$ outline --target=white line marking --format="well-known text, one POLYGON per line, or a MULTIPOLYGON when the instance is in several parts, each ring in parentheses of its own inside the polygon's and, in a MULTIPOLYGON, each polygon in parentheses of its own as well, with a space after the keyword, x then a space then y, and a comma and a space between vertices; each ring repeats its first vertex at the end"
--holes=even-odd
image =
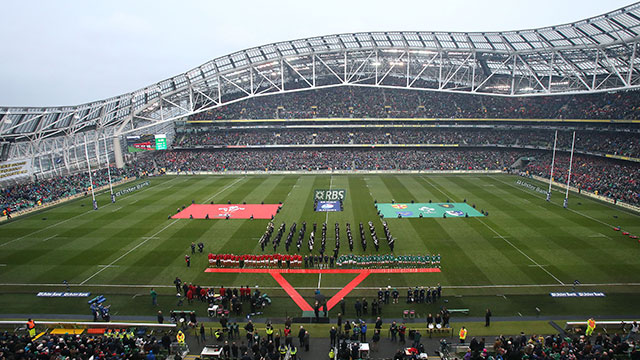
POLYGON ((500 234, 487 224, 478 218, 476 218, 476 219, 501 238, 519 252, 524 256, 530 260, 531 262, 539 267, 562 285, 566 285, 561 281, 554 275, 543 267, 529 256, 521 250, 508 240, 502 236, 500 234))
POLYGON ((123 207, 119 207, 117 208, 112 210, 111 212, 115 212, 121 209, 123 207))
MULTIPOLYGON (((500 238, 506 242, 523 255, 531 261, 531 262, 539 267, 562 285, 566 285, 555 276, 530 257, 528 255, 518 248, 505 237, 500 234, 487 224, 478 218, 476 218, 479 222, 483 224, 500 238)), ((430 184, 435 187, 426 177, 422 177, 430 184)), ((444 192, 436 188, 439 192, 448 197, 444 192)))
POLYGON ((98 267, 115 267, 113 268, 117 267, 121 267, 118 265, 98 265, 98 267))
MULTIPOLYGON (((118 261, 150 240, 154 238, 163 231, 171 226, 176 223, 180 219, 175 219, 174 221, 164 227, 160 230, 125 253, 116 259, 106 266, 102 268, 79 284, 82 285, 106 269, 110 267, 118 261)), ((212 196, 212 197, 205 201, 206 202, 212 198, 218 195, 235 184, 244 178, 238 178, 238 179, 225 187, 212 196)))
MULTIPOLYGON (((612 228, 614 225, 609 224, 600 220, 570 208, 566 209, 570 211, 590 219, 612 228)), ((534 194, 526 191, 522 188, 517 187, 492 176, 488 176, 495 180, 520 190, 537 198, 534 194)), ((630 215, 640 216, 640 215, 626 211, 625 209, 619 208, 613 208, 604 204, 606 206, 613 210, 618 210, 630 215)), ((552 202, 548 202, 559 207, 563 207, 563 205, 552 202)), ((595 199, 586 199, 599 203, 595 199)))
POLYGON ((531 264, 527 266, 530 267, 543 267, 550 266, 546 264, 544 265, 537 265, 531 264))
POLYGON ((138 199, 135 200, 128 205, 132 205, 138 202, 140 200, 138 199))
MULTIPOLYGON (((329 190, 333 189, 332 188, 332 186, 333 178, 331 174, 330 179, 330 188, 329 190)), ((326 212, 325 223, 328 223, 328 217, 329 213, 328 211, 326 212)))
POLYGON ((167 225, 150 237, 150 239, 145 240, 140 243, 133 248, 129 250, 106 266, 101 269, 80 283, 80 285, 82 285, 109 267, 114 264, 121 259, 147 242, 152 238, 153 238, 160 233, 174 224, 179 220, 175 219, 174 221, 167 225))
POLYGON ((79 214, 68 219, 48 226, 39 230, 37 230, 31 233, 15 239, 7 242, 5 243, 0 244, 0 247, 2 247, 12 243, 23 239, 27 237, 45 230, 62 224, 72 220, 76 218, 87 214, 91 212, 94 212, 96 210, 90 210, 90 211, 80 214, 79 214))
POLYGON ((42 240, 44 242, 54 238, 58 235, 56 234, 57 235, 53 235, 42 240))
POLYGON ((160 237, 142 237, 142 239, 157 239, 160 237))
POLYGON ((436 190, 438 191, 446 197, 448 198, 449 196, 435 186, 427 177, 423 176, 422 177, 423 179, 436 190))
POLYGON ((8 265, 6 264, 0 264, 0 267, 4 267, 8 265))
MULTIPOLYGON (((0 244, 0 247, 7 245, 25 238, 32 235, 53 227, 57 226, 72 220, 76 218, 87 214, 97 212, 94 210, 87 210, 89 211, 74 216, 70 218, 54 224, 48 226, 10 241, 0 244)), ((151 186, 150 187, 141 191, 134 193, 127 194, 122 196, 122 198, 127 197, 134 194, 139 194, 145 191, 157 187, 151 186)), ((160 186, 164 186, 169 183, 170 183, 179 178, 175 178, 168 181, 163 184, 158 185, 160 186)), ((103 208, 111 205, 114 203, 108 203, 101 208, 103 208)))
POLYGON ((599 233, 595 234, 594 234, 587 236, 590 238, 609 238, 610 240, 610 237, 606 235, 599 233))
MULTIPOLYGON (((561 285, 555 284, 506 284, 502 285, 457 285, 443 286, 443 289, 490 289, 513 288, 545 288, 549 287, 554 288, 562 287, 561 285)), ((130 284, 91 284, 82 286, 99 287, 137 288, 175 288, 175 285, 130 284)), ((581 283, 580 286, 591 287, 617 287, 640 286, 640 283, 581 283)), ((49 283, 0 283, 0 286, 44 287, 61 287, 60 283, 53 284, 49 283)), ((378 290, 380 287, 356 287, 360 290, 378 290)), ((260 288, 270 290, 281 290, 281 287, 274 287, 260 286, 260 288)), ((296 289, 305 290, 316 290, 316 287, 296 287, 296 289)), ((325 287, 324 290, 339 290, 344 287, 325 287)), ((219 283, 206 285, 206 287, 219 287, 219 283)), ((407 285, 395 286, 391 284, 391 287, 402 288, 407 285)), ((69 284, 69 286, 81 286, 81 284, 69 284)), ((564 287, 573 287, 573 285, 566 285, 565 283, 564 287)))
POLYGON ((317 289, 320 289, 321 281, 322 273, 317 274, 319 275, 317 289))
POLYGON ((223 192, 227 189, 231 187, 241 180, 246 179, 241 177, 240 177, 230 184, 226 186, 222 189, 213 195, 209 198, 204 201, 204 203, 206 203, 210 201, 216 196, 217 196, 223 192))

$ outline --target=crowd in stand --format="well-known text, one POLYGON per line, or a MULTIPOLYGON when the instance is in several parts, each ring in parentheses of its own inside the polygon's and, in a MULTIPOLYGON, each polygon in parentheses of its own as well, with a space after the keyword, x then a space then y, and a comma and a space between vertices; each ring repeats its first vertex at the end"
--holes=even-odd
POLYGON ((357 87, 334 87, 327 89, 322 89, 252 98, 231 104, 193 116, 195 120, 264 119, 280 118, 285 119, 301 119, 335 117, 351 118, 474 118, 593 119, 637 119, 640 114, 640 91, 624 91, 613 93, 524 97, 506 97, 396 89, 357 87))
MULTIPOLYGON (((195 151, 170 151, 156 154, 156 163, 170 171, 209 171, 220 172, 224 171, 275 170, 386 170, 500 170, 508 168, 520 157, 535 157, 536 161, 531 162, 526 169, 531 174, 549 178, 551 163, 551 153, 538 151, 465 150, 461 149, 436 150, 432 149, 366 149, 356 150, 334 149, 295 151, 297 150, 222 150, 213 152, 195 151)), ((617 161, 591 156, 575 155, 573 164, 571 184, 581 189, 633 204, 639 204, 640 182, 637 177, 640 167, 639 163, 617 161)), ((558 153, 553 177, 559 182, 567 182, 569 155, 564 153, 558 153)))
POLYGON ((287 150, 283 149, 263 150, 242 149, 244 150, 222 150, 213 152, 199 151, 172 151, 156 153, 156 164, 168 171, 179 171, 183 172, 200 171, 220 172, 234 170, 239 171, 258 170, 262 171, 287 170, 388 170, 402 169, 413 170, 466 170, 505 169, 514 163, 523 153, 516 151, 476 150, 393 149, 359 149, 287 150))
MULTIPOLYGON (((640 163, 613 161, 597 157, 577 155, 573 159, 571 178, 571 185, 583 190, 589 191, 610 198, 636 205, 640 204, 640 179, 638 175, 640 171, 640 163)), ((548 153, 541 153, 535 156, 537 161, 530 163, 527 167, 529 174, 550 178, 552 154, 548 153)), ((556 182, 566 184, 568 177, 569 162, 570 158, 568 154, 556 154, 553 178, 556 182)))
MULTIPOLYGON (((538 335, 527 336, 523 332, 519 336, 509 337, 499 336, 494 341, 492 350, 496 359, 566 359, 571 360, 594 359, 608 359, 621 358, 640 359, 640 348, 633 339, 624 339, 618 334, 599 334, 590 337, 580 336, 572 336, 550 335, 546 336, 538 335)), ((480 358, 484 359, 488 358, 487 352, 489 344, 485 344, 484 339, 478 340, 474 338, 470 343, 470 347, 464 359, 480 358)))
MULTIPOLYGON (((72 175, 61 175, 53 177, 20 184, 7 187, 0 190, 0 206, 3 210, 9 208, 11 212, 23 210, 79 194, 83 194, 90 191, 92 184, 96 189, 109 184, 108 173, 106 168, 92 171, 92 179, 93 183, 90 182, 88 172, 77 173, 72 175)), ((117 182, 124 179, 138 176, 144 171, 141 167, 133 165, 122 169, 118 169, 114 167, 110 168, 112 182, 117 182)))
MULTIPOLYGON (((472 128, 468 127, 444 128, 424 127, 426 128, 395 128, 347 129, 341 128, 327 129, 285 129, 259 130, 223 130, 190 132, 181 136, 176 146, 182 148, 191 148, 202 146, 275 145, 344 144, 440 144, 479 145, 532 146, 542 148, 553 148, 554 130, 536 127, 528 128, 514 128, 510 127, 494 128, 472 128)), ((640 157, 640 133, 636 132, 581 130, 576 132, 576 150, 633 157, 640 157)), ((571 149, 572 131, 559 131, 557 147, 561 149, 571 149)))
POLYGON ((168 351, 173 338, 168 333, 163 335, 144 337, 135 336, 115 337, 84 335, 61 335, 47 334, 40 337, 36 340, 32 340, 28 335, 21 335, 5 332, 0 335, 0 358, 5 359, 128 359, 155 359, 157 354, 168 351))
MULTIPOLYGON (((155 152, 153 160, 146 160, 144 167, 134 166, 123 169, 112 169, 112 181, 116 181, 162 168, 167 171, 184 172, 210 171, 215 172, 233 171, 330 170, 506 170, 521 157, 535 157, 536 161, 531 162, 526 169, 530 174, 549 177, 552 153, 532 150, 462 149, 377 149, 339 149, 289 150, 283 149, 257 150, 252 149, 207 151, 175 151, 155 152)), ((637 177, 640 167, 639 163, 616 161, 592 156, 576 155, 574 159, 571 184, 581 189, 635 205, 640 204, 640 184, 637 177)), ((70 196, 89 192, 88 172, 73 175, 63 176, 10 186, 0 191, 0 203, 3 209, 8 209, 12 212, 22 210, 70 196)), ((569 156, 564 153, 558 153, 554 173, 555 180, 562 183, 567 180, 569 156)), ((106 169, 93 171, 93 186, 98 187, 108 184, 106 169)))

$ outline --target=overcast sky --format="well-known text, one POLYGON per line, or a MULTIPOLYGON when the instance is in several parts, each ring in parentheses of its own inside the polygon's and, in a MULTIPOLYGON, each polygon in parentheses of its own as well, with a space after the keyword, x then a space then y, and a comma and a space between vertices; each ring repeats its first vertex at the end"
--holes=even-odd
POLYGON ((340 0, 308 1, 292 0, 250 1, 246 0, 172 1, 105 0, 101 2, 83 0, 35 1, 0 1, 0 45, 0 105, 27 106, 75 105, 126 93, 186 71, 214 58, 247 48, 285 40, 347 32, 374 31, 481 31, 526 29, 566 23, 597 15, 628 5, 632 1, 608 0, 446 0, 438 1, 366 0, 362 1, 340 0))

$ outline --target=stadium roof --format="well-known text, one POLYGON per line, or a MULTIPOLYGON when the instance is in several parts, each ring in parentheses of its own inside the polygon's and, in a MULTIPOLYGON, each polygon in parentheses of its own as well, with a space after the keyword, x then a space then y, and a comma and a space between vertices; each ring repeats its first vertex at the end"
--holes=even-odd
POLYGON ((633 89, 640 86, 640 69, 637 51, 640 29, 640 2, 599 16, 572 23, 536 29, 501 32, 371 32, 332 35, 281 42, 247 49, 214 59, 196 68, 138 90, 99 101, 73 106, 49 107, 0 107, 0 140, 34 140, 53 136, 74 134, 82 130, 111 128, 111 133, 119 134, 139 130, 250 97, 335 86, 353 85, 510 96, 548 95, 633 89))

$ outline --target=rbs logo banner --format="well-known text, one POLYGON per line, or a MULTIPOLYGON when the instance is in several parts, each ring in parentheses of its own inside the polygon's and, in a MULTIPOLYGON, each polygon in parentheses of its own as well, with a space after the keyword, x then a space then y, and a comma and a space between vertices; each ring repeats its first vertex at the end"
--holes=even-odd
POLYGON ((314 192, 314 199, 318 201, 335 201, 344 200, 346 195, 346 189, 321 190, 317 189, 314 192))

